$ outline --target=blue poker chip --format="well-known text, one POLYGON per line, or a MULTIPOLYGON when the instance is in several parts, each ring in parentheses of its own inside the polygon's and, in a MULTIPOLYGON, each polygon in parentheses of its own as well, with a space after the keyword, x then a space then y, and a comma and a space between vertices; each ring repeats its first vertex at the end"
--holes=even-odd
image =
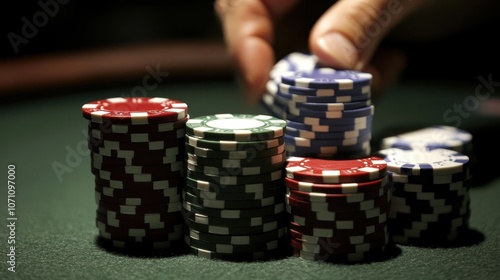
POLYGON ((358 95, 367 95, 371 94, 371 89, 370 85, 366 85, 361 87, 357 87, 353 89, 349 90, 322 89, 307 88, 288 85, 275 81, 278 87, 279 91, 283 93, 299 95, 304 96, 331 97, 337 96, 358 95))
POLYGON ((310 131, 315 132, 341 132, 357 130, 368 129, 372 129, 372 122, 353 123, 340 125, 309 125, 302 122, 298 122, 286 120, 286 126, 291 127, 297 129, 310 131))
POLYGON ((270 72, 270 79, 276 79, 280 78, 282 73, 290 71, 304 71, 308 72, 318 68, 318 58, 314 55, 306 53, 298 52, 294 52, 287 55, 278 61, 272 68, 270 72))
POLYGON ((464 130, 449 126, 439 125, 432 126, 394 136, 384 138, 382 141, 382 149, 394 147, 406 149, 413 149, 422 148, 431 150, 441 148, 446 149, 450 149, 461 152, 462 152, 468 149, 464 148, 470 146, 472 142, 472 134, 464 130))
POLYGON ((445 175, 459 173, 466 171, 469 167, 469 157, 465 155, 449 149, 440 149, 426 150, 422 149, 416 150, 405 150, 394 148, 391 148, 378 151, 379 154, 383 155, 387 163, 387 169, 398 174, 407 175, 434 176, 432 175, 445 175))
MULTIPOLYGON (((288 107, 300 109, 305 109, 317 111, 336 111, 351 110, 366 107, 372 105, 371 99, 366 99, 368 100, 342 103, 303 103, 291 101, 288 100, 288 107)), ((276 95, 275 99, 282 104, 283 99, 279 99, 276 95)))
MULTIPOLYGON (((423 184, 449 184, 457 182, 464 181, 470 179, 470 169, 463 172, 443 175, 407 175, 395 173, 391 171, 386 172, 391 183, 423 184)), ((287 147, 285 144, 285 150, 287 147)))
MULTIPOLYGON (((275 117, 282 119, 304 124, 311 125, 347 126, 356 124, 360 127, 371 125, 373 118, 373 106, 357 109, 347 111, 333 111, 329 116, 338 118, 330 118, 332 119, 302 116, 298 116, 287 112, 286 106, 284 106, 276 102, 272 95, 265 93, 261 99, 261 103, 267 111, 275 117), (348 117, 363 114, 367 114, 366 116, 358 117, 348 117), (349 116, 343 116, 344 112, 349 115, 349 116)), ((321 116, 321 111, 317 113, 321 116)), ((354 128, 349 130, 355 130, 354 128)))
POLYGON ((264 93, 260 100, 260 103, 268 113, 275 117, 282 119, 285 119, 286 115, 286 106, 284 106, 276 102, 276 101, 272 95, 266 92, 267 93, 264 93))
POLYGON ((296 102, 305 103, 311 102, 312 103, 343 103, 359 101, 365 101, 371 99, 371 93, 365 94, 354 95, 338 96, 325 96, 327 97, 319 96, 308 96, 285 93, 280 91, 275 81, 269 80, 266 85, 266 88, 269 93, 275 96, 279 96, 283 99, 296 102))
POLYGON ((337 132, 317 132, 306 130, 297 129, 289 126, 285 127, 285 135, 310 139, 321 139, 325 140, 332 139, 341 139, 357 137, 366 134, 373 132, 371 128, 356 130, 337 132))
POLYGON ((357 137, 341 139, 330 139, 326 140, 320 139, 310 139, 298 137, 291 136, 285 134, 285 145, 292 145, 296 147, 315 147, 338 146, 343 146, 341 147, 353 146, 371 140, 372 136, 370 132, 367 134, 361 135, 357 137))
POLYGON ((371 86, 372 74, 363 72, 347 70, 338 70, 330 68, 317 68, 311 71, 290 71, 282 73, 280 82, 286 84, 299 87, 323 89, 348 90, 365 86, 371 86))
POLYGON ((365 124, 367 126, 372 124, 373 120, 373 115, 363 117, 353 118, 343 118, 333 119, 319 118, 305 117, 295 116, 290 114, 286 114, 286 119, 294 122, 302 123, 308 125, 316 125, 314 126, 323 125, 334 126, 339 125, 343 126, 354 125, 358 124, 359 125, 365 124))
POLYGON ((290 107, 288 107, 288 112, 293 115, 301 117, 321 118, 328 119, 351 118, 356 118, 369 116, 370 115, 374 115, 375 106, 371 105, 366 107, 356 109, 340 111, 317 111, 305 109, 301 108, 301 109, 290 107))
POLYGON ((270 92, 265 92, 262 98, 268 99, 260 102, 265 102, 268 104, 272 104, 277 107, 287 110, 288 108, 313 110, 314 111, 340 111, 357 109, 367 107, 372 105, 371 99, 360 101, 349 102, 341 103, 312 103, 308 102, 304 103, 300 102, 296 102, 279 96, 271 94, 270 92))

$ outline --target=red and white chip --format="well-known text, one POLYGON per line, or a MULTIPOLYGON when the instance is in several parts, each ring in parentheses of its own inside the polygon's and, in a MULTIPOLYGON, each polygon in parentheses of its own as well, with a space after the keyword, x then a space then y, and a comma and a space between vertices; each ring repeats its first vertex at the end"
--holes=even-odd
POLYGON ((188 107, 186 103, 176 100, 165 98, 153 97, 124 98, 118 97, 116 98, 110 98, 102 100, 93 101, 83 105, 82 108, 83 117, 95 123, 102 123, 104 119, 109 119, 112 123, 125 124, 155 124, 167 122, 174 122, 188 117, 188 107))
POLYGON ((313 158, 301 157, 291 157, 287 159, 286 177, 299 181, 324 184, 335 183, 355 183, 375 180, 383 178, 386 174, 387 170, 387 164, 384 159, 377 157, 372 157, 348 160, 334 160, 313 158))

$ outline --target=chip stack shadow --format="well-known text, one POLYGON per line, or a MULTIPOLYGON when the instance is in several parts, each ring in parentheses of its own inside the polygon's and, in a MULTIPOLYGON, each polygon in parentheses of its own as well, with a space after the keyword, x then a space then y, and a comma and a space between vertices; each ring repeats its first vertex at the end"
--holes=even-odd
POLYGON ((123 250, 133 253, 144 253, 164 251, 172 251, 185 245, 182 239, 184 223, 181 213, 181 199, 180 190, 185 181, 184 158, 185 125, 189 117, 187 104, 181 101, 158 97, 146 98, 121 98, 117 97, 89 102, 82 106, 83 117, 89 120, 88 131, 88 146, 91 152, 91 172, 95 176, 96 224, 98 230, 99 244, 107 248, 123 250))
POLYGON ((246 261, 266 259, 280 256, 284 250, 286 230, 284 219, 284 195, 283 175, 285 160, 284 133, 285 121, 266 115, 224 114, 218 114, 191 118, 186 124, 187 177, 182 193, 184 214, 187 225, 185 239, 192 254, 202 257, 235 261, 246 261))
POLYGON ((369 156, 371 151, 372 125, 375 109, 371 101, 371 74, 357 71, 339 70, 321 66, 316 56, 309 54, 294 52, 286 56, 276 63, 271 71, 266 91, 261 98, 261 104, 272 114, 287 121, 285 140, 287 156, 293 156, 338 159, 349 159, 369 156))

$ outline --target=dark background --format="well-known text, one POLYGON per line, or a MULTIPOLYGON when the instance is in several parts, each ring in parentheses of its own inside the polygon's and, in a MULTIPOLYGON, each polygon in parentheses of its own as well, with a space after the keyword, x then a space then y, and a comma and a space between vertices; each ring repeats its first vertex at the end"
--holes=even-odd
MULTIPOLYGON (((59 12, 53 17, 49 17, 47 24, 39 29, 37 34, 26 43, 19 46, 19 53, 15 54, 7 36, 11 32, 20 35, 24 16, 32 23, 34 14, 42 9, 37 1, 4 1, 0 9, 0 63, 42 54, 53 54, 74 51, 83 51, 160 42, 170 42, 195 39, 222 40, 222 34, 218 20, 213 9, 213 1, 155 1, 151 0, 139 1, 87 1, 69 0, 67 4, 59 4, 59 12)), ((458 33, 421 43, 386 40, 385 44, 405 49, 409 55, 409 63, 402 79, 417 79, 456 80, 474 82, 479 75, 485 76, 497 72, 499 59, 497 45, 493 43, 498 38, 498 22, 485 16, 481 24, 471 26, 458 33)), ((277 46, 284 47, 281 54, 291 51, 304 50, 305 38, 309 32, 309 27, 317 18, 310 1, 303 1, 299 8, 289 16, 292 24, 277 34, 277 46), (299 19, 306 24, 298 25, 299 19), (297 41, 302 47, 296 46, 297 41)), ((443 13, 442 22, 425 22, 429 26, 445 24, 449 16, 443 13)), ((319 10, 323 10, 330 5, 332 1, 321 1, 319 10)))

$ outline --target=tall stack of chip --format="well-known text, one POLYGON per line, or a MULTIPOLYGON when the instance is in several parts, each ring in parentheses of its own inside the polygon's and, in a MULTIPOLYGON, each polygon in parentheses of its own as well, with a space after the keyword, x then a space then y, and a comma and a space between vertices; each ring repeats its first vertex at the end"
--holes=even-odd
POLYGON ((389 239, 387 228, 387 219, 391 197, 387 183, 386 170, 386 163, 382 158, 370 157, 354 160, 330 160, 311 158, 291 157, 287 160, 285 184, 287 188, 286 203, 286 208, 289 215, 289 228, 290 244, 294 255, 306 260, 336 262, 362 262, 380 258, 384 252, 389 239))
POLYGON ((279 255, 285 245, 284 198, 283 171, 286 158, 284 150, 284 136, 285 121, 266 115, 219 114, 192 118, 186 123, 187 181, 182 193, 186 220, 188 225, 185 240, 193 254, 203 257, 236 261, 241 260, 254 260, 268 258, 279 255))
POLYGON ((267 110, 275 116, 287 120, 285 135, 287 155, 290 156, 344 159, 365 157, 369 155, 371 151, 370 141, 372 136, 372 124, 374 112, 374 107, 371 102, 371 74, 357 71, 337 70, 325 67, 321 67, 316 56, 302 53, 291 53, 276 63, 270 74, 270 79, 267 84, 267 91, 263 95, 261 102, 267 110))
POLYGON ((388 175, 392 193, 391 205, 389 217, 389 229, 393 243, 416 245, 445 245, 458 239, 462 230, 467 229, 470 212, 469 185, 470 187, 469 157, 456 151, 445 149, 439 149, 427 150, 423 149, 405 150, 394 148, 389 148, 378 152, 387 162, 388 175))
POLYGON ((189 118, 187 104, 180 101, 164 98, 144 98, 113 98, 89 102, 82 107, 83 117, 89 120, 88 133, 88 145, 91 152, 91 171, 95 175, 96 221, 101 244, 108 247, 140 252, 156 252, 160 250, 169 250, 185 244, 182 239, 184 223, 181 213, 180 188, 185 180, 184 159, 185 124, 189 118))

